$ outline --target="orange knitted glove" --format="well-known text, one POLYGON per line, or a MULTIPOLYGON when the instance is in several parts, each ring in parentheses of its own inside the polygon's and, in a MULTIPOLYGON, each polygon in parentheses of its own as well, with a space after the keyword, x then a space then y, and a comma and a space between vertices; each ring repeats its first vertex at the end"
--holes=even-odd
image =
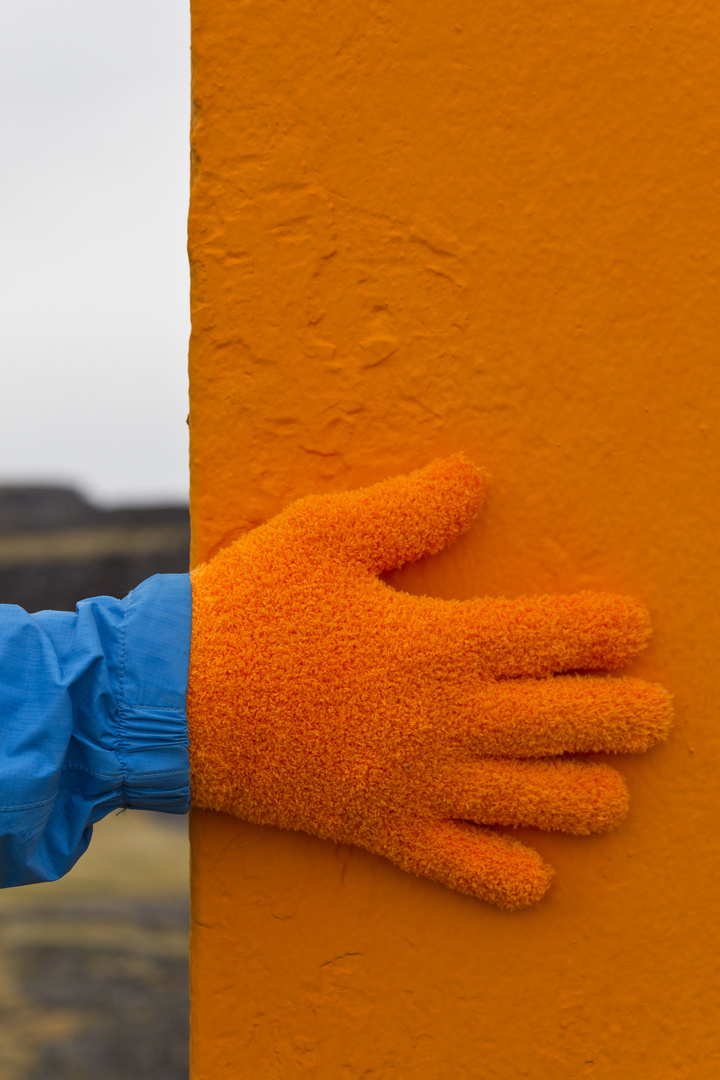
POLYGON ((532 848, 479 826, 528 826, 580 834, 610 829, 626 815, 628 799, 624 779, 607 765, 562 758, 563 753, 641 752, 668 733, 671 711, 668 693, 638 679, 555 674, 620 666, 642 649, 650 633, 647 613, 635 599, 601 594, 447 601, 395 592, 376 575, 438 551, 467 528, 480 507, 487 477, 459 454, 415 472, 348 493, 305 497, 192 572, 193 628, 188 701, 193 805, 368 848, 407 870, 510 909, 536 902, 547 888, 553 872, 532 848))

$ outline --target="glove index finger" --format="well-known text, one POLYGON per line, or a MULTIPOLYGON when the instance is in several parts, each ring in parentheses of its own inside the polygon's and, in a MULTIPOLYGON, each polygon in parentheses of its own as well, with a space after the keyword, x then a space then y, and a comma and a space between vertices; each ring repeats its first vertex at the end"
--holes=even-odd
POLYGON ((380 573, 436 553, 453 541, 468 528, 480 508, 489 476, 459 453, 445 459, 437 459, 425 467, 357 490, 302 500, 291 509, 296 523, 307 512, 324 526, 323 535, 332 539, 333 546, 351 559, 358 561, 374 573, 380 573))

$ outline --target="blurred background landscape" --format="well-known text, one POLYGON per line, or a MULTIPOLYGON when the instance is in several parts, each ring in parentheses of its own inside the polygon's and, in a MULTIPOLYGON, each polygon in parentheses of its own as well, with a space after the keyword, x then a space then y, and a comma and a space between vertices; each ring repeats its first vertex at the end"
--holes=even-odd
MULTIPOLYGON (((0 43, 0 117, 5 165, 0 177, 0 603, 71 610, 79 599, 104 593, 120 597, 153 572, 185 572, 188 564, 187 349, 189 322, 186 222, 189 181, 188 140, 190 99, 189 4, 176 0, 27 0, 2 8, 0 43)), ((186 819, 127 811, 99 823, 89 849, 69 875, 57 883, 0 891, 0 1080, 186 1080, 188 1073, 188 848, 186 819)))
POLYGON ((20 605, 30 611, 45 609, 74 610, 78 599, 105 594, 121 597, 153 573, 183 573, 187 571, 190 530, 188 507, 183 505, 149 506, 101 510, 91 505, 72 489, 49 486, 0 486, 0 602, 20 605))
MULTIPOLYGON (((186 817, 130 811, 110 816, 96 826, 90 848, 67 876, 58 882, 0 891, 0 1079, 11 1080, 183 1080, 188 1076, 188 845, 186 817)), ((31 612, 45 608, 72 610, 80 598, 104 594, 120 597, 153 573, 186 572, 190 531, 187 505, 174 505, 97 509, 70 488, 36 486, 0 486, 0 602, 18 604, 31 612)))

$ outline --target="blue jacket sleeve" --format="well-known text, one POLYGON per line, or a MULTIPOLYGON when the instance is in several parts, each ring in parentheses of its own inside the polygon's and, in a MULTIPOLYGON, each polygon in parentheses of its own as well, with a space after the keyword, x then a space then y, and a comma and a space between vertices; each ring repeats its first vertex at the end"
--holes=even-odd
POLYGON ((191 624, 190 575, 155 575, 121 600, 103 596, 79 602, 76 613, 45 611, 31 615, 16 606, 0 605, 0 888, 56 879, 68 871, 87 848, 94 823, 114 809, 123 807, 183 813, 189 808, 190 790, 186 706, 191 624))

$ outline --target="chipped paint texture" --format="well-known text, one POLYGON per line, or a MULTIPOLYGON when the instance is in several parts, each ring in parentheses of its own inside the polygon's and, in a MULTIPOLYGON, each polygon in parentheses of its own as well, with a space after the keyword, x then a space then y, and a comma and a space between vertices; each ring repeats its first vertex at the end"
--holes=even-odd
POLYGON ((194 819, 193 1080, 488 1080, 498 1078, 714 1080, 719 1068, 717 951, 720 878, 717 652, 720 512, 717 336, 720 13, 708 2, 616 0, 473 4, 470 0, 326 0, 194 0, 193 185, 189 240, 193 271, 192 434, 194 557, 201 560, 302 493, 351 488, 462 448, 495 477, 483 519, 450 551, 389 577, 397 587, 447 597, 610 588, 638 594, 652 608, 656 637, 631 673, 662 681, 676 694, 677 724, 670 742, 642 758, 618 762, 631 787, 632 813, 622 828, 601 837, 525 836, 558 870, 549 895, 532 911, 507 914, 412 877, 363 852, 199 812, 194 819))

